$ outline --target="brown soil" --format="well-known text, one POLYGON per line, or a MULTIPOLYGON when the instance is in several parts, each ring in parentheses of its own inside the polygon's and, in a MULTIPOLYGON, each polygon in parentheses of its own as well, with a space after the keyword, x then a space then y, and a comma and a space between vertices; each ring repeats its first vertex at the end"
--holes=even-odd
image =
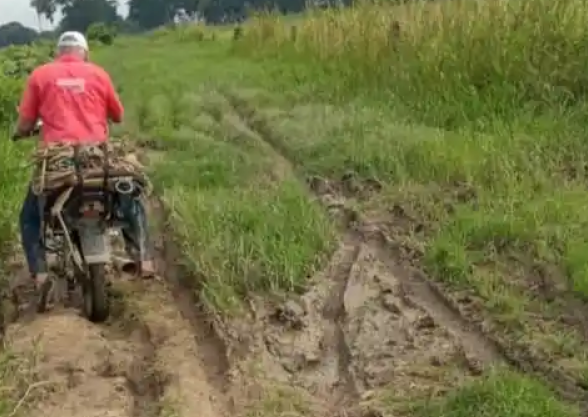
MULTIPOLYGON (((223 362, 223 349, 206 349, 217 344, 194 312, 187 313, 185 299, 173 280, 158 280, 144 281, 124 275, 114 276, 112 291, 112 317, 103 325, 93 324, 80 316, 78 308, 69 308, 60 303, 51 311, 42 315, 35 315, 30 312, 9 325, 5 336, 8 346, 23 357, 34 358, 30 363, 30 378, 33 382, 21 407, 29 417, 164 417, 184 416, 221 417, 228 416, 229 410, 220 391, 223 374, 216 365, 223 362)), ((167 277, 163 255, 158 258, 162 277, 167 277)))
POLYGON ((248 329, 247 356, 237 365, 243 374, 255 363, 260 370, 256 378, 269 384, 276 382, 296 387, 313 396, 317 406, 321 405, 326 414, 338 412, 369 398, 374 390, 392 385, 398 398, 409 398, 417 394, 434 394, 446 391, 468 377, 479 374, 484 366, 500 363, 502 359, 497 350, 476 332, 472 332, 452 310, 440 302, 420 278, 395 268, 377 246, 353 236, 347 236, 333 257, 329 266, 314 279, 315 285, 301 297, 270 307, 262 299, 255 303, 254 313, 247 324, 240 325, 248 329))
POLYGON ((42 396, 35 407, 26 413, 30 417, 74 416, 153 417, 166 415, 215 417, 226 415, 223 404, 218 401, 214 384, 209 381, 206 369, 210 358, 203 358, 189 321, 184 318, 169 290, 160 282, 145 283, 128 281, 117 285, 117 290, 125 295, 117 301, 115 314, 110 323, 100 326, 91 323, 79 316, 75 310, 62 309, 40 316, 26 323, 15 323, 9 327, 7 338, 11 347, 21 354, 37 357, 32 370, 37 381, 43 381, 42 396))

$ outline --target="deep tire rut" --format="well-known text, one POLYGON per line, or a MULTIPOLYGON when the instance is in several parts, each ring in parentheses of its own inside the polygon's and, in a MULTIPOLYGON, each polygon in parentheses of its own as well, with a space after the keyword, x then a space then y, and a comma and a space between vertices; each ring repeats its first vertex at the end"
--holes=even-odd
POLYGON ((160 402, 165 392, 166 387, 170 383, 169 376, 162 373, 157 367, 157 348, 147 326, 142 325, 138 330, 140 342, 140 348, 125 374, 128 389, 133 396, 133 404, 132 417, 152 416, 156 417, 162 414, 163 408, 160 402))
POLYGON ((422 307, 442 326, 453 334, 455 338, 461 341, 468 355, 472 358, 476 358, 485 365, 497 365, 506 363, 507 361, 498 345, 484 336, 480 331, 476 329, 453 308, 445 297, 430 283, 422 272, 415 268, 410 270, 405 267, 400 267, 394 260, 386 246, 380 242, 361 236, 357 236, 368 245, 382 263, 400 279, 401 290, 405 301, 422 307))
POLYGON ((352 403, 360 397, 358 385, 351 366, 352 362, 352 354, 345 335, 344 326, 346 315, 344 300, 351 271, 356 263, 360 252, 360 247, 350 239, 343 243, 345 250, 342 257, 336 265, 332 273, 335 278, 335 286, 326 301, 322 313, 328 324, 325 328, 326 335, 331 335, 331 340, 325 340, 325 345, 332 346, 333 352, 337 359, 338 373, 337 389, 332 400, 337 406, 343 406, 347 403, 352 403))

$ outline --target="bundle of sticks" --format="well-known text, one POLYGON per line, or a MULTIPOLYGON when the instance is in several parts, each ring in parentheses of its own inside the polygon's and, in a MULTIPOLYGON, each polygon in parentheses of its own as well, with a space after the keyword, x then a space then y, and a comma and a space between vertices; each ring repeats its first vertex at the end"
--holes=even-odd
POLYGON ((144 167, 133 153, 128 152, 122 144, 116 143, 107 143, 109 144, 72 146, 63 144, 38 148, 33 155, 34 170, 32 183, 33 191, 37 196, 67 186, 72 187, 81 183, 87 186, 102 186, 107 182, 106 186, 112 186, 117 181, 124 179, 135 181, 143 188, 144 193, 148 194, 152 188, 144 167))

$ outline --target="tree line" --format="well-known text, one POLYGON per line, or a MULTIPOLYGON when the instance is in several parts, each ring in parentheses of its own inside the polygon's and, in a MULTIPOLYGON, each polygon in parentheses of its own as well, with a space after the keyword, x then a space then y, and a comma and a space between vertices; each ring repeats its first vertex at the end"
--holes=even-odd
MULTIPOLYGON (((84 32, 94 23, 102 23, 116 28, 118 32, 133 33, 150 30, 174 22, 179 16, 181 20, 204 20, 208 24, 230 23, 243 20, 250 11, 261 10, 271 10, 283 13, 296 13, 302 11, 310 0, 125 0, 129 10, 128 16, 120 16, 117 11, 118 0, 30 0, 30 5, 36 12, 39 24, 38 31, 28 28, 17 22, 13 22, 0 26, 0 47, 12 44, 27 44, 41 36, 52 34, 49 32, 42 32, 41 22, 44 18, 57 25, 57 31, 74 30, 84 32), (59 21, 55 22, 57 14, 61 16, 59 21)), ((312 0, 314 6, 329 6, 336 2, 348 5, 351 0, 312 0)))
MULTIPOLYGON (((44 18, 56 25, 58 31, 71 30, 86 31, 91 24, 99 22, 116 27, 119 32, 137 32, 150 30, 171 23, 180 16, 180 20, 204 20, 209 24, 227 23, 243 20, 249 11, 269 9, 283 13, 296 13, 303 10, 309 0, 125 0, 129 10, 128 16, 120 16, 117 11, 118 0, 30 0, 30 5, 36 12, 39 24, 38 31, 25 27, 19 23, 13 22, 0 26, 0 47, 10 44, 24 44, 39 36, 39 32, 42 31, 41 23, 44 18), (57 15, 62 17, 56 22, 57 15)), ((314 0, 315 5, 323 5, 329 2, 342 0, 314 0)))

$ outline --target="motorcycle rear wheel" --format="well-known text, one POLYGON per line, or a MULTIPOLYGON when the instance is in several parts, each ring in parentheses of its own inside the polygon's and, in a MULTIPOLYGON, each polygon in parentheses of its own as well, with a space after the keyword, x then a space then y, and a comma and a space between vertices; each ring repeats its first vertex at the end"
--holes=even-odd
POLYGON ((104 322, 108 319, 110 312, 110 308, 106 283, 106 269, 104 263, 88 264, 87 276, 82 286, 84 303, 83 306, 85 315, 91 322, 98 323, 104 322))

